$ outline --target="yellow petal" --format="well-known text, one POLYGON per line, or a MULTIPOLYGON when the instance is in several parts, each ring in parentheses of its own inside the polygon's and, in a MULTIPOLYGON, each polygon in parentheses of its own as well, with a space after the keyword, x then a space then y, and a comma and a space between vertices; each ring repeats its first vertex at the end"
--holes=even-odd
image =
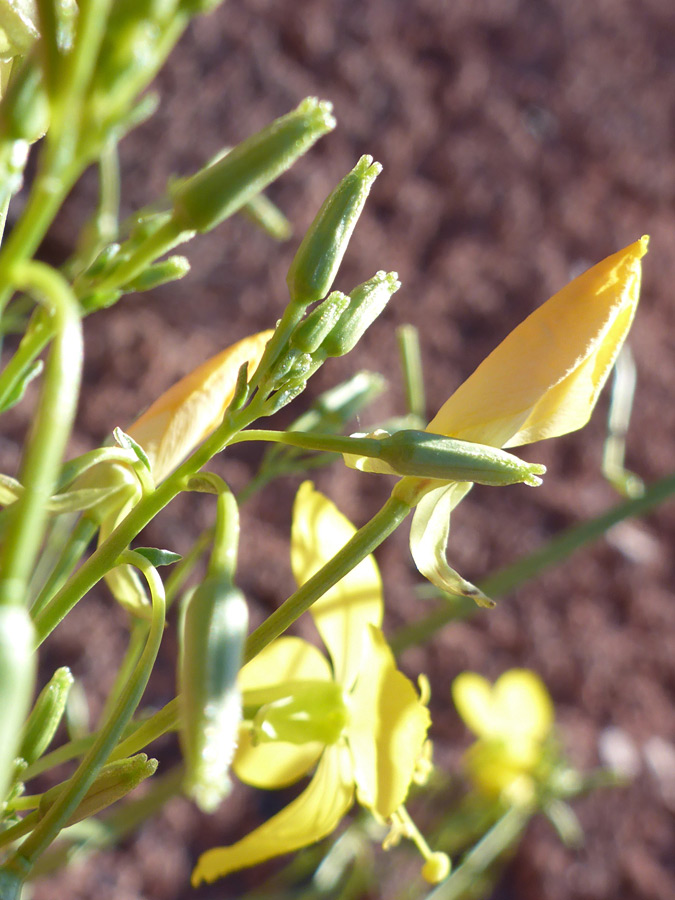
POLYGON ((264 331, 246 338, 234 344, 196 368, 159 397, 137 421, 127 429, 128 434, 143 447, 150 461, 155 482, 159 483, 188 456, 190 452, 216 429, 222 420, 225 411, 232 399, 240 366, 249 362, 249 376, 256 370, 272 331, 264 331))
POLYGON ((472 732, 480 737, 489 736, 493 733, 494 719, 493 708, 492 685, 481 675, 471 672, 463 672, 454 679, 452 686, 452 695, 454 703, 460 716, 472 732))
POLYGON ((461 673, 452 684, 453 699, 460 715, 469 728, 481 738, 499 740, 513 746, 513 757, 529 757, 530 751, 525 745, 532 741, 541 741, 550 733, 554 719, 554 711, 551 699, 541 679, 532 671, 521 669, 514 669, 506 672, 492 685, 480 675, 470 672, 461 673))
POLYGON ((300 849, 325 837, 334 830, 353 802, 353 781, 348 751, 344 745, 339 744, 326 749, 312 780, 304 792, 288 806, 241 840, 231 846, 212 849, 201 855, 192 876, 192 884, 196 887, 203 881, 211 882, 233 871, 255 865, 268 859, 300 849))
MULTIPOLYGON (((247 693, 290 681, 313 680, 332 681, 332 675, 328 661, 317 648, 297 637, 281 637, 266 647, 240 670, 239 681, 243 705, 247 706, 247 693)), ((233 769, 241 781, 263 788, 280 788, 296 781, 310 770, 323 751, 324 745, 317 742, 300 745, 278 742, 252 746, 247 732, 242 728, 240 735, 240 743, 233 761, 233 769)))
POLYGON ((515 741, 520 735, 535 740, 543 740, 549 733, 554 723, 554 708, 549 694, 541 679, 534 672, 524 669, 512 669, 501 675, 494 684, 494 703, 499 715, 499 730, 504 735, 511 735, 515 741))
POLYGON ((232 765, 234 772, 242 782, 264 789, 275 789, 284 787, 294 783, 309 772, 324 751, 326 745, 316 742, 299 745, 282 742, 261 743, 253 747, 249 730, 243 727, 240 731, 239 744, 232 765))
POLYGON ((640 258, 647 252, 648 238, 644 237, 590 269, 574 280, 518 325, 446 402, 428 426, 428 431, 500 447, 510 447, 563 434, 581 427, 588 421, 599 393, 628 332, 638 302, 641 272, 640 258))
MULTIPOLYGON (((383 610, 381 577, 374 557, 370 555, 363 560, 311 607, 311 612, 320 634, 331 655, 336 680, 347 688, 351 687, 359 670, 361 657, 361 634, 368 624, 381 625, 383 610)), ((313 487, 308 480, 301 485, 294 504, 291 543, 291 560, 293 572, 299 585, 303 584, 341 549, 357 530, 338 510, 333 503, 313 487)))
POLYGON ((359 676, 350 699, 350 723, 347 730, 347 738, 352 755, 359 802, 386 820, 404 802, 414 775, 425 741, 430 722, 429 712, 423 704, 412 682, 397 670, 394 658, 381 631, 369 625, 361 645, 362 661, 359 676))

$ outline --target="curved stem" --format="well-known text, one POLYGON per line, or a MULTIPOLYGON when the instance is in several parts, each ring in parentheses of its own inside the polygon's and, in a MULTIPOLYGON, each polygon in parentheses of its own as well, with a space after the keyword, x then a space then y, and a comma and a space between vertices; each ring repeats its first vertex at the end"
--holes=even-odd
POLYGON ((19 479, 24 485, 23 496, 11 507, 10 520, 0 554, 0 604, 25 602, 27 584, 40 546, 46 520, 46 504, 55 486, 61 461, 73 422, 79 389, 82 361, 82 331, 76 301, 67 283, 59 273, 43 263, 25 262, 16 265, 12 271, 12 280, 18 287, 31 291, 39 302, 44 303, 52 310, 55 335, 45 370, 44 382, 38 409, 22 463, 19 479))

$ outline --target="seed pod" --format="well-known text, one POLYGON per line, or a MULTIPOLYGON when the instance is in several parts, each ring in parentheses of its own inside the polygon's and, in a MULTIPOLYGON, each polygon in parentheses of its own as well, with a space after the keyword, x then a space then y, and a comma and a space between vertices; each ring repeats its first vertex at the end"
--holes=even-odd
POLYGON ((56 670, 50 681, 43 689, 39 695, 24 728, 22 740, 18 755, 29 764, 41 757, 50 743, 59 725, 64 713, 69 693, 74 680, 72 673, 68 667, 63 667, 56 670))
POLYGON ((206 232, 234 213, 287 169, 321 137, 335 126, 331 103, 308 97, 292 112, 276 120, 266 128, 244 141, 219 160, 178 185, 172 195, 174 210, 173 218, 181 229, 206 232))
POLYGON ((391 297, 400 287, 397 273, 378 271, 374 277, 356 288, 350 294, 350 303, 322 344, 320 349, 329 357, 336 357, 344 355, 353 349, 367 329, 383 310, 391 297))
MULTIPOLYGON (((155 773, 159 762, 143 753, 139 753, 132 757, 111 762, 103 767, 66 824, 70 825, 96 814, 124 797, 148 777, 155 773)), ((38 809, 41 817, 45 815, 67 786, 68 782, 54 786, 42 795, 38 809)))
POLYGON ((373 161, 372 156, 362 156, 355 167, 339 184, 326 200, 302 241, 288 272, 287 282, 292 302, 304 305, 324 298, 330 289, 373 182, 381 170, 381 165, 373 161))
POLYGON ((182 630, 178 680, 181 715, 180 738, 186 765, 185 790, 203 811, 212 812, 229 790, 228 770, 235 749, 241 713, 241 703, 237 681, 248 624, 248 611, 243 595, 226 576, 218 574, 206 578, 190 595, 186 605, 182 630))
POLYGON ((17 753, 20 734, 30 704, 35 674, 35 638, 34 629, 27 611, 22 606, 0 605, 0 800, 4 799, 14 768, 14 760, 17 753))
POLYGON ((403 430, 381 440, 379 459, 388 465, 396 474, 432 478, 445 481, 468 482, 497 486, 522 483, 537 487, 541 482, 540 475, 545 472, 545 466, 526 462, 505 451, 489 446, 437 435, 425 431, 403 430))

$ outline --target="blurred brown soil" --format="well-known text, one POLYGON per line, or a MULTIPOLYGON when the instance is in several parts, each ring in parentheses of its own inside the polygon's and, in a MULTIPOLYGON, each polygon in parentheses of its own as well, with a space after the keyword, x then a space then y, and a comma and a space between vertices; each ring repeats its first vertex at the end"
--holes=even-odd
MULTIPOLYGON (((363 367, 385 372, 391 388, 362 426, 403 410, 394 328, 409 321, 421 329, 430 415, 513 325, 579 271, 647 232, 652 236, 640 309, 631 339, 639 379, 627 464, 649 482, 675 469, 675 315, 671 298, 675 249, 675 16, 671 0, 455 0, 374 0, 229 3, 192 26, 156 83, 163 99, 158 113, 122 145, 125 215, 162 191, 170 173, 187 174, 225 144, 232 145, 311 94, 333 100, 339 126, 269 191, 301 234, 328 191, 364 152, 384 164, 336 285, 347 290, 381 268, 398 270, 404 286, 352 355, 327 364, 312 384, 312 395, 363 367)), ((599 739, 611 726, 632 751, 638 772, 630 787, 597 793, 574 806, 587 835, 582 849, 566 850, 546 822, 534 822, 494 896, 522 900, 671 900, 675 895, 675 617, 673 613, 675 506, 672 501, 644 519, 624 523, 604 539, 502 600, 498 608, 441 630, 426 647, 406 652, 407 671, 429 673, 437 760, 441 767, 453 768, 469 738, 451 708, 448 685, 457 673, 469 667, 494 678, 510 666, 530 666, 542 675, 555 701, 561 734, 571 760, 583 770, 599 764, 599 739)), ((186 248, 194 269, 182 283, 125 301, 86 322, 86 377, 73 453, 93 446, 199 361, 237 338, 274 324, 285 302, 284 276, 298 238, 279 246, 238 217, 186 248)), ((586 431, 525 450, 526 457, 547 463, 548 475, 542 488, 476 489, 454 516, 449 559, 474 581, 541 545, 555 533, 618 502, 599 470, 604 434, 605 398, 586 431)), ((194 892, 186 885, 198 851, 239 836, 242 804, 255 815, 260 796, 237 789, 230 804, 208 821, 179 799, 135 840, 35 887, 34 900, 174 900, 233 897, 258 878, 256 872, 194 892)), ((255 496, 243 511, 241 579, 257 622, 291 590, 288 556, 290 509, 297 479, 255 496)), ((43 657, 44 672, 69 662, 99 709, 125 642, 124 618, 103 593, 85 601, 55 634, 43 657)), ((410 564, 406 526, 377 553, 385 578, 389 630, 431 609, 413 593, 420 580, 410 564)), ((389 484, 336 465, 315 480, 359 524, 385 500, 389 484)), ((182 551, 213 514, 210 500, 200 495, 175 503, 148 531, 146 542, 182 551)), ((95 196, 95 178, 89 174, 63 212, 45 250, 61 260, 95 196)), ((150 698, 160 704, 173 694, 174 627, 169 628, 150 698)), ((236 489, 252 474, 258 454, 237 447, 218 466, 236 489)), ((387 858, 381 898, 393 896, 398 860, 387 858)), ((10 464, 15 457, 19 424, 4 432, 3 451, 10 464)), ((172 758, 168 743, 156 752, 172 758)))

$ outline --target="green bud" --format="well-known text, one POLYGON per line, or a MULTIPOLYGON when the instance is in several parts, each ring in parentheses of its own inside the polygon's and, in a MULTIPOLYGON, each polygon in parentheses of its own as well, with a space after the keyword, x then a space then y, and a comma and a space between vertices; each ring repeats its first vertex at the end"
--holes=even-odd
POLYGON ((241 712, 240 697, 236 682, 240 667, 248 623, 248 613, 244 597, 228 578, 217 575, 205 579, 189 596, 184 612, 178 678, 179 698, 181 714, 180 739, 186 765, 185 790, 203 811, 213 811, 229 790, 228 770, 236 745, 241 712))
POLYGON ((86 277, 89 279, 94 279, 106 274, 111 265, 118 262, 118 256, 120 252, 120 243, 114 242, 105 246, 98 254, 86 271, 86 277))
POLYGON ((49 121, 49 109, 48 100, 43 86, 41 68, 30 58, 14 73, 0 109, 0 136, 11 141, 21 140, 31 144, 44 134, 47 129, 49 121))
POLYGON ((190 271, 190 263, 186 257, 179 255, 174 255, 165 260, 150 266, 138 277, 122 286, 123 292, 142 292, 182 278, 190 271))
POLYGON ((371 156, 362 156, 358 163, 327 198, 302 241, 288 272, 287 282, 292 302, 305 305, 324 298, 330 289, 373 182, 381 170, 381 165, 373 160, 371 156))
POLYGON ((284 694, 261 706, 254 715, 252 733, 253 743, 280 741, 296 744, 303 744, 316 741, 328 745, 337 742, 349 720, 340 685, 332 681, 308 681, 304 682, 291 682, 287 685, 279 685, 284 694))
POLYGON ((291 346, 310 354, 316 351, 335 324, 350 302, 349 297, 336 290, 302 320, 292 333, 290 339, 291 346))
POLYGON ((444 481, 471 482, 495 486, 509 485, 522 482, 532 486, 541 484, 540 476, 546 472, 545 466, 526 462, 503 450, 489 446, 433 434, 425 431, 403 430, 381 440, 378 459, 384 462, 397 474, 431 478, 444 481))
POLYGON ((307 98, 292 112, 276 120, 266 128, 244 141, 217 162, 179 184, 172 194, 174 209, 173 218, 182 230, 208 231, 237 211, 288 168, 322 136, 335 127, 331 104, 314 98, 307 98))
MULTIPOLYGON (((70 825, 96 814, 124 797, 140 784, 144 780, 155 773, 159 762, 155 759, 148 758, 146 754, 140 753, 132 757, 109 763, 103 767, 75 811, 65 824, 70 825)), ((43 794, 37 810, 42 818, 70 783, 66 782, 55 786, 43 794)))
POLYGON ((60 723, 64 713, 69 692, 74 680, 70 669, 65 666, 56 670, 50 681, 39 694, 32 711, 24 727, 22 739, 18 755, 29 764, 41 757, 50 743, 60 723))
POLYGON ((350 294, 350 303, 321 346, 322 351, 329 357, 336 357, 344 355, 353 349, 367 329, 384 309, 391 297, 401 286, 396 272, 386 273, 380 270, 373 278, 354 289, 350 294))

